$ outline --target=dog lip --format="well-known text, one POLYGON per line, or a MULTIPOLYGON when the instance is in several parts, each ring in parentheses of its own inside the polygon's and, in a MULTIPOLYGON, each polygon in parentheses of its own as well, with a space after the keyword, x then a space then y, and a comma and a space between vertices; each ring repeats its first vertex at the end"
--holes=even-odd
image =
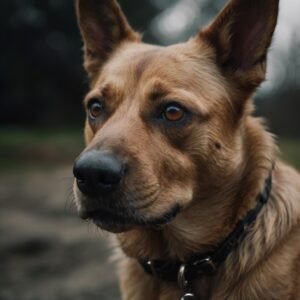
POLYGON ((116 213, 103 209, 96 209, 98 210, 91 211, 87 211, 84 215, 85 219, 98 220, 98 219, 101 220, 106 221, 104 220, 119 221, 125 221, 127 218, 116 213))
POLYGON ((177 215, 181 210, 179 205, 175 205, 166 213, 158 217, 146 218, 135 216, 132 214, 127 214, 121 215, 117 213, 104 209, 98 209, 91 211, 86 211, 80 212, 80 216, 82 219, 89 220, 93 221, 97 226, 105 230, 116 233, 127 231, 134 227, 138 226, 151 227, 156 227, 166 225, 172 221, 177 215))
POLYGON ((131 229, 135 223, 131 220, 133 219, 128 216, 128 218, 124 213, 124 216, 121 215, 104 209, 97 209, 97 210, 85 212, 84 215, 84 219, 89 220, 90 220, 98 227, 99 227, 104 230, 114 233, 119 233, 127 231, 131 229))

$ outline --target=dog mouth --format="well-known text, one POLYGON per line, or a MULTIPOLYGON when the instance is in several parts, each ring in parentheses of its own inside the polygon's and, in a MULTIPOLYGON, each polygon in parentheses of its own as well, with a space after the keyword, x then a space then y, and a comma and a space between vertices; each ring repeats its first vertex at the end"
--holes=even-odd
POLYGON ((159 228, 168 224, 173 221, 180 211, 180 206, 176 205, 168 211, 156 217, 149 217, 147 218, 139 215, 133 211, 126 211, 125 209, 123 213, 111 211, 103 208, 89 211, 87 211, 81 214, 81 218, 92 221, 96 226, 104 230, 114 233, 119 233, 128 231, 138 227, 159 228))

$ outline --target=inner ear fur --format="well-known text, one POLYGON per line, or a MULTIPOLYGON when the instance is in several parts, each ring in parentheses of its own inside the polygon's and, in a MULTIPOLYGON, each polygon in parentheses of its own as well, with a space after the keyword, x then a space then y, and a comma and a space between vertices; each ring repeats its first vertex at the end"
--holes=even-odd
POLYGON ((77 18, 84 44, 84 66, 90 77, 92 79, 98 74, 102 66, 122 42, 126 41, 131 41, 136 42, 140 41, 140 37, 138 33, 134 32, 130 26, 119 5, 116 0, 76 0, 76 6, 77 18))
POLYGON ((231 78, 234 82, 239 84, 242 88, 251 92, 265 79, 266 67, 266 58, 269 46, 270 46, 277 21, 278 13, 279 0, 232 0, 227 5, 210 25, 199 33, 199 37, 207 42, 215 49, 217 63, 227 78, 231 76, 231 78))

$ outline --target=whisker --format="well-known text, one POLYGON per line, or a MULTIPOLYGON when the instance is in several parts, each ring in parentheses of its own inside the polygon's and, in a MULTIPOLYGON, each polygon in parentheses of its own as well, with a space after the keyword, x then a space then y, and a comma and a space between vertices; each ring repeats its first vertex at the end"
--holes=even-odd
POLYGON ((73 191, 73 187, 71 185, 68 189, 68 191, 66 193, 67 195, 65 203, 64 208, 65 211, 69 211, 75 208, 76 208, 75 201, 75 199, 73 191))

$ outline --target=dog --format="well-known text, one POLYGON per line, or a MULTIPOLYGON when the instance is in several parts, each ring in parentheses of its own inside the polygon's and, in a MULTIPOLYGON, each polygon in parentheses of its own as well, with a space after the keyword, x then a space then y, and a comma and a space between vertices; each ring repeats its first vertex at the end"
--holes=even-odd
POLYGON ((300 174, 280 160, 273 135, 267 131, 263 120, 254 116, 253 94, 265 78, 267 55, 277 21, 279 0, 231 0, 217 17, 194 37, 184 43, 163 47, 143 43, 140 35, 131 28, 116 0, 76 0, 76 6, 78 21, 84 44, 84 66, 89 77, 90 90, 84 100, 87 115, 85 127, 86 147, 74 163, 74 194, 80 217, 93 221, 101 229, 114 233, 121 254, 120 271, 120 286, 123 300, 169 300, 184 299, 243 300, 300 299, 300 174))

